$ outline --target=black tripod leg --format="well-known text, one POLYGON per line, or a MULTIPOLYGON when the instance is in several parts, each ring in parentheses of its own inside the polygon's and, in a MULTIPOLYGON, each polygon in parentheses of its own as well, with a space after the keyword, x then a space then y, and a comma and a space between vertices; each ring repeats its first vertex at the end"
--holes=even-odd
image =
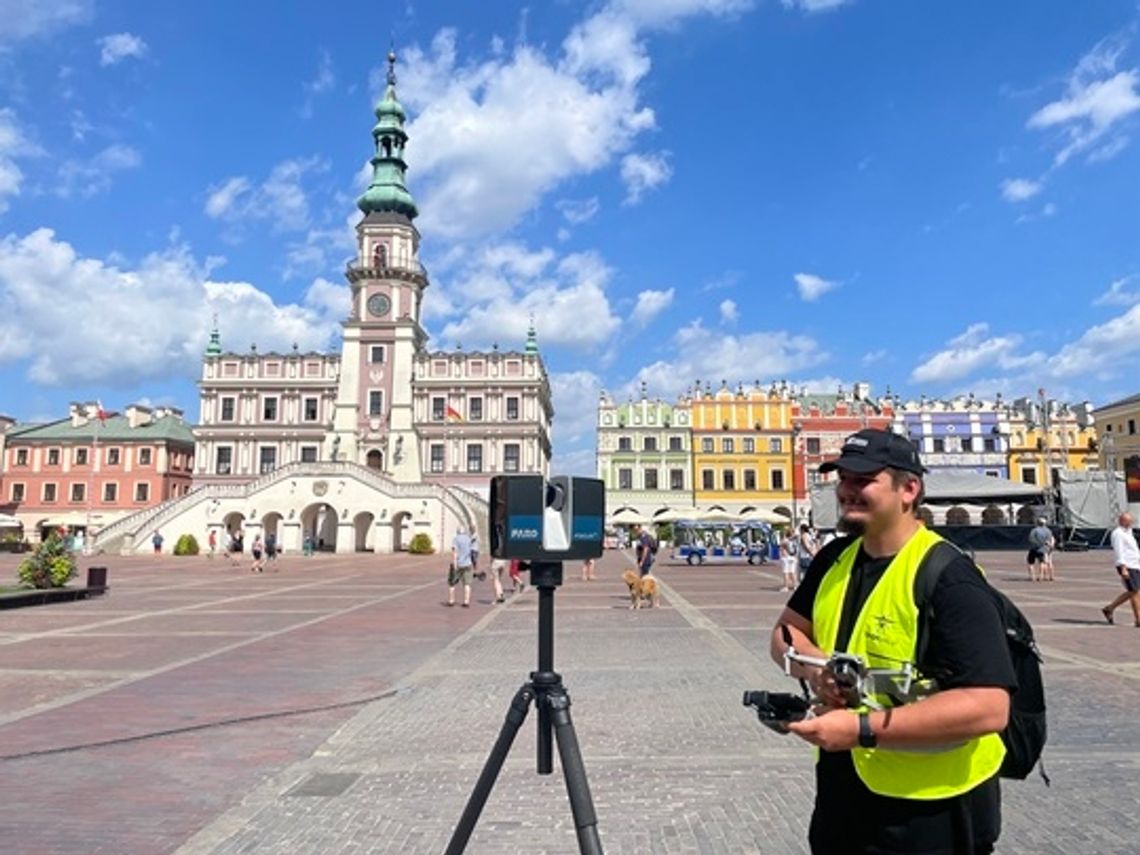
POLYGON ((597 828, 597 820, 578 742, 569 712, 570 700, 564 689, 559 687, 546 694, 546 701, 549 705, 555 734, 577 834, 580 854, 585 855, 602 855, 603 851, 597 828))
POLYGON ((446 855, 459 855, 463 853, 518 731, 525 720, 529 707, 535 696, 533 686, 529 682, 520 688, 514 697, 498 737, 489 755, 478 780, 469 798, 459 822, 445 851, 446 855))

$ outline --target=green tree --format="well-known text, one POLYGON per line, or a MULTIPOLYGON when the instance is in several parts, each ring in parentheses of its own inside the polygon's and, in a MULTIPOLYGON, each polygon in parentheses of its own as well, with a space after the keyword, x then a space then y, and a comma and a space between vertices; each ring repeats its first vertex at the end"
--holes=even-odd
POLYGON ((183 534, 179 536, 174 548, 174 555, 178 556, 189 555, 198 555, 200 550, 199 545, 195 537, 191 534, 183 534))
POLYGON ((74 556, 62 538, 54 532, 37 547, 33 553, 22 561, 18 568, 18 575, 22 584, 39 589, 55 588, 62 587, 78 573, 74 556))
POLYGON ((435 550, 430 536, 425 533, 419 533, 414 535, 408 547, 408 552, 412 554, 432 554, 435 550))

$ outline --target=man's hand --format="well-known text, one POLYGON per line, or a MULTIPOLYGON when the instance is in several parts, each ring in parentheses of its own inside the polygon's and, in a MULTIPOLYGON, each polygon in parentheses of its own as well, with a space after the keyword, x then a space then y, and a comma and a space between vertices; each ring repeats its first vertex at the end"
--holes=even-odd
POLYGON ((858 717, 851 711, 840 709, 834 709, 825 712, 817 717, 789 723, 787 729, 805 741, 831 752, 850 750, 858 745, 858 734, 859 730, 858 717))
POLYGON ((846 702, 842 692, 836 683, 834 674, 830 668, 815 666, 806 666, 808 672, 807 679, 813 693, 824 707, 831 709, 840 709, 846 707, 846 702))

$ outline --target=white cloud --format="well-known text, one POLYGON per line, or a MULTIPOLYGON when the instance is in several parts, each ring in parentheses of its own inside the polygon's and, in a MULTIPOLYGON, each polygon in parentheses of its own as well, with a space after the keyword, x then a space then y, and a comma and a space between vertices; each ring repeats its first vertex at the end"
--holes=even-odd
POLYGON ((255 186, 247 176, 232 177, 210 188, 204 210, 209 217, 236 224, 258 221, 269 222, 275 231, 293 231, 305 229, 310 225, 310 206, 303 182, 311 175, 328 171, 328 162, 318 157, 284 160, 277 164, 263 183, 255 186))
POLYGON ((9 208, 8 198, 19 195, 23 181, 23 173, 16 162, 17 158, 33 157, 42 155, 42 150, 28 140, 15 112, 9 108, 0 108, 0 214, 9 208))
POLYGON ((1053 376, 1064 378, 1079 378, 1085 376, 1101 378, 1131 373, 1140 352, 1140 305, 1134 305, 1123 314, 1103 324, 1091 327, 1075 341, 1064 346, 1048 360, 1048 369, 1053 376))
POLYGON ((980 369, 994 367, 1007 371, 1020 369, 1043 360, 1045 355, 1038 353, 1019 355, 1016 350, 1023 344, 1021 335, 989 336, 989 324, 979 323, 972 325, 964 332, 948 342, 948 347, 930 357, 911 372, 912 382, 944 382, 965 377, 980 369))
POLYGON ((869 365, 880 362, 889 355, 889 351, 884 348, 871 351, 863 355, 861 359, 862 364, 869 365))
POLYGON ((555 446, 578 443, 585 439, 593 439, 596 423, 598 401, 602 386, 600 377, 586 369, 569 372, 551 372, 550 381, 555 412, 553 433, 555 446))
POLYGON ((824 12, 833 10, 845 4, 850 0, 781 0, 783 6, 790 9, 797 8, 809 13, 824 12))
POLYGON ((595 196, 584 199, 562 199, 555 203, 556 208, 570 224, 577 225, 588 221, 596 215, 600 208, 599 198, 595 196))
POLYGON ((1005 200, 1011 202, 1020 202, 1031 198, 1039 193, 1042 188, 1042 182, 1027 179, 1015 178, 1003 180, 1000 186, 1002 195, 1005 200))
POLYGON ((675 26, 681 19, 698 14, 707 14, 719 17, 732 17, 752 9, 756 5, 754 0, 617 0, 610 5, 641 25, 647 27, 665 28, 675 26))
POLYGON ((224 348, 243 351, 255 342, 260 350, 288 350, 295 342, 303 349, 324 349, 338 330, 348 304, 348 289, 322 280, 315 281, 300 304, 277 305, 268 294, 248 283, 210 281, 209 264, 197 262, 183 245, 148 255, 132 268, 100 259, 83 257, 47 228, 22 237, 11 235, 0 241, 0 362, 26 362, 28 379, 46 385, 102 382, 122 386, 147 380, 169 379, 172 375, 192 379, 199 375, 212 314, 217 312, 224 348))
POLYGON ((94 0, 0 0, 0 41, 14 41, 42 35, 90 20, 94 7, 94 0))
MULTIPOLYGON (((651 68, 643 34, 646 30, 676 26, 687 18, 701 15, 723 17, 741 14, 756 5, 752 0, 613 0, 574 26, 559 47, 548 51, 522 41, 512 49, 501 44, 484 62, 463 62, 457 53, 458 35, 452 28, 438 31, 427 51, 416 46, 402 53, 397 69, 400 97, 415 115, 407 128, 415 146, 416 194, 422 213, 420 225, 423 232, 462 240, 506 230, 542 201, 546 194, 570 180, 602 170, 632 149, 637 137, 655 126, 654 112, 643 104, 639 86, 651 68)), ((630 201, 668 178, 668 161, 658 153, 628 162, 630 201)), ((372 89, 378 93, 383 87, 387 67, 372 72, 372 89)))
POLYGON ((629 154, 621 159, 621 176, 627 190, 623 203, 629 205, 638 204, 645 193, 658 187, 667 182, 672 177, 672 168, 668 161, 669 155, 667 151, 650 154, 629 154))
POLYGON ((721 302, 719 308, 720 317, 723 324, 735 324, 739 318, 739 312, 736 302, 730 299, 726 299, 721 302))
POLYGON ((636 304, 631 315, 632 320, 638 327, 645 327, 656 317, 672 305, 675 295, 675 288, 670 288, 666 290, 644 290, 638 293, 636 304))
POLYGON ((820 364, 828 359, 828 353, 812 338, 783 331, 760 331, 738 335, 719 334, 705 329, 699 319, 678 330, 673 337, 670 348, 672 359, 656 361, 640 369, 631 383, 631 387, 642 381, 664 398, 676 397, 697 380, 719 387, 722 379, 732 384, 792 376, 809 367, 820 364))
POLYGON ((1140 301, 1140 292, 1125 290, 1126 286, 1138 279, 1135 274, 1117 279, 1110 283, 1108 290, 1093 301, 1093 305, 1133 306, 1140 301))
POLYGON ((793 277, 801 299, 807 302, 812 302, 839 286, 840 282, 826 279, 813 274, 803 273, 796 273, 793 277))
POLYGON ((74 160, 65 161, 59 168, 58 173, 59 180, 54 190, 55 194, 62 198, 89 197, 110 189, 115 174, 122 171, 138 168, 142 162, 141 154, 130 146, 115 144, 105 148, 86 161, 74 160))
POLYGON ((101 47, 100 66, 112 66, 127 58, 141 58, 148 52, 148 46, 140 37, 127 33, 119 33, 102 37, 95 42, 101 47))
POLYGON ((1118 153, 1127 143, 1124 137, 1105 138, 1116 130, 1119 123, 1140 109, 1140 94, 1137 90, 1140 74, 1136 68, 1117 72, 1116 65, 1127 44, 1124 38, 1112 37, 1099 43, 1081 59, 1071 74, 1063 97, 1044 106, 1029 118, 1027 126, 1034 129, 1056 128, 1063 134, 1064 144, 1053 160, 1056 167, 1062 165, 1074 155, 1095 147, 1092 157, 1103 161, 1118 153))
POLYGON ((320 61, 314 77, 303 84, 305 99, 300 110, 301 116, 306 119, 312 117, 316 98, 321 95, 332 90, 336 83, 336 77, 330 54, 326 51, 322 51, 320 61))
MULTIPOLYGON (((544 194, 570 178, 600 170, 630 145, 635 136, 653 125, 653 112, 639 105, 636 84, 648 69, 648 59, 628 26, 607 34, 605 42, 586 43, 579 27, 565 41, 562 58, 553 62, 532 46, 521 45, 510 55, 470 67, 457 64, 454 30, 438 33, 428 54, 414 48, 405 53, 399 68, 401 98, 418 113, 407 128, 415 146, 416 196, 422 211, 422 230, 454 238, 476 237, 505 229, 540 202, 544 194)), ((379 86, 383 71, 372 75, 379 86)))
POLYGON ((588 253, 570 254, 558 260, 550 249, 531 253, 516 245, 493 246, 468 258, 462 251, 455 254, 461 261, 443 289, 434 285, 425 301, 425 317, 453 318, 439 334, 441 346, 487 347, 494 342, 505 348, 518 349, 525 340, 530 317, 534 319, 540 347, 557 346, 591 352, 608 341, 620 327, 622 321, 613 312, 605 291, 612 272, 596 254, 588 253))

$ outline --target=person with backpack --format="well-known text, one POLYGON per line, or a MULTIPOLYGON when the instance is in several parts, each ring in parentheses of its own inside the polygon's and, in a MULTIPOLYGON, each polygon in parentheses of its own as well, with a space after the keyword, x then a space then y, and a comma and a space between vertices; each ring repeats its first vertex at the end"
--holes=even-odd
POLYGON ((816 716, 788 724, 788 730, 819 749, 816 764, 817 793, 808 837, 813 853, 902 852, 991 853, 1001 829, 999 776, 1007 752, 1001 733, 1007 729, 1017 676, 1005 633, 1005 621, 994 592, 971 559, 956 549, 940 562, 928 594, 918 601, 924 586, 924 567, 943 540, 923 525, 916 512, 923 498, 925 469, 911 441, 890 431, 865 429, 847 438, 838 459, 821 465, 820 472, 838 470, 839 528, 849 534, 820 549, 780 616, 772 634, 770 653, 781 667, 790 643, 798 653, 827 659, 840 650, 858 656, 869 668, 896 669, 915 661, 922 679, 904 700, 869 687, 882 709, 849 708, 830 668, 793 662, 791 675, 808 681, 822 704, 816 716))

